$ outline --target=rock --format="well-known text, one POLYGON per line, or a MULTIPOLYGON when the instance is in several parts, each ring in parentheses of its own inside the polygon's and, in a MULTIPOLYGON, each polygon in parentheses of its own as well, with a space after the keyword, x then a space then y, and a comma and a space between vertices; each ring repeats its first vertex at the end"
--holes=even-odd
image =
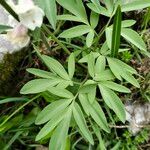
POLYGON ((125 106, 126 110, 126 119, 129 123, 130 127, 129 128, 130 130, 133 134, 134 135, 140 131, 142 127, 146 126, 146 125, 150 124, 150 103, 141 104, 139 103, 135 103, 133 104, 129 104, 125 106))

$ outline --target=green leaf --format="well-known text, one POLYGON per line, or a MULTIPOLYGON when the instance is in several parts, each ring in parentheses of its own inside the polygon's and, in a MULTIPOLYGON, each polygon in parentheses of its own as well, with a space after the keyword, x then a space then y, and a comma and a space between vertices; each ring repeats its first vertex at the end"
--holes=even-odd
POLYGON ((99 14, 103 14, 102 15, 110 17, 110 15, 106 8, 103 7, 99 4, 93 0, 93 3, 88 3, 87 6, 93 11, 99 14))
POLYGON ((99 149, 102 150, 106 150, 105 144, 102 138, 99 127, 95 124, 94 123, 92 127, 99 141, 99 149))
POLYGON ((44 10, 45 8, 44 4, 43 6, 43 1, 41 0, 34 0, 34 3, 44 10))
POLYGON ((126 40, 130 42, 138 48, 142 50, 145 50, 146 52, 146 48, 147 49, 145 44, 143 40, 139 35, 138 33, 131 29, 127 28, 122 28, 121 33, 121 34, 126 40))
POLYGON ((91 11, 90 19, 90 23, 92 28, 95 29, 98 24, 99 20, 99 14, 95 13, 96 12, 91 11))
POLYGON ((100 13, 100 9, 99 8, 100 4, 99 3, 97 7, 97 3, 95 6, 94 2, 92 3, 87 3, 87 6, 94 12, 99 14, 100 13))
POLYGON ((101 71, 102 73, 105 69, 106 64, 106 60, 104 56, 100 55, 97 59, 96 61, 95 68, 95 74, 101 74, 101 71))
POLYGON ((104 130, 109 133, 110 133, 110 129, 109 129, 107 121, 104 113, 102 109, 97 101, 94 101, 93 105, 93 109, 94 109, 96 113, 95 114, 97 113, 98 117, 99 118, 94 117, 91 112, 91 114, 92 118, 96 121, 94 122, 97 122, 98 125, 104 130))
POLYGON ((142 54, 150 58, 150 52, 142 50, 140 51, 141 53, 142 54))
POLYGON ((38 141, 48 135, 59 123, 65 116, 68 110, 68 108, 65 109, 65 110, 56 117, 52 117, 54 118, 52 119, 47 123, 46 122, 46 126, 45 124, 44 126, 40 131, 36 137, 36 139, 34 140, 38 141))
POLYGON ((49 69, 53 72, 54 72, 64 79, 69 80, 70 80, 69 76, 63 66, 56 60, 48 56, 44 55, 41 56, 43 60, 49 69))
POLYGON ((91 1, 99 10, 100 5, 101 7, 99 0, 91 0, 91 1))
POLYGON ((22 88, 20 92, 22 94, 33 94, 43 92, 47 90, 49 88, 47 87, 52 87, 56 85, 60 82, 58 79, 54 80, 46 79, 34 79, 36 80, 32 80, 25 84, 22 88))
POLYGON ((87 80, 84 84, 80 89, 79 92, 82 93, 88 93, 92 90, 94 89, 92 88, 95 88, 97 83, 95 81, 91 80, 87 80))
POLYGON ((81 36, 89 32, 90 32, 91 28, 90 30, 90 26, 86 25, 79 25, 77 26, 76 26, 66 30, 59 35, 59 37, 64 38, 72 38, 76 37, 81 36))
POLYGON ((45 8, 44 10, 45 10, 46 17, 47 17, 54 30, 56 29, 56 23, 57 15, 56 0, 43 0, 45 1, 42 0, 42 2, 45 8))
POLYGON ((66 144, 65 149, 66 150, 70 150, 71 148, 71 138, 72 137, 68 136, 65 143, 66 144))
POLYGON ((67 81, 65 80, 61 82, 55 87, 62 89, 63 89, 67 88, 70 84, 72 86, 73 85, 72 81, 67 81))
POLYGON ((35 124, 40 125, 38 124, 42 124, 50 120, 55 116, 56 116, 66 108, 71 102, 71 100, 69 99, 63 99, 61 100, 60 100, 53 102, 45 107, 38 115, 35 121, 35 124), (47 114, 49 115, 46 115, 47 114))
POLYGON ((124 106, 119 98, 113 91, 106 87, 101 85, 102 84, 99 84, 99 88, 102 96, 105 102, 109 108, 113 110, 122 122, 125 122, 125 110, 124 106))
POLYGON ((86 43, 87 47, 91 47, 92 43, 93 43, 94 35, 94 31, 92 29, 87 35, 86 39, 86 43))
POLYGON ((68 132, 71 118, 72 112, 70 111, 68 111, 65 116, 64 118, 59 124, 52 135, 49 145, 49 149, 52 150, 65 150, 67 137, 68 132))
POLYGON ((120 48, 119 51, 119 53, 129 51, 131 49, 129 48, 120 48))
POLYGON ((106 38, 107 45, 110 50, 112 46, 112 28, 111 27, 107 27, 105 30, 106 38))
POLYGON ((100 49, 100 53, 103 55, 107 55, 108 50, 109 48, 106 40, 101 47, 100 49))
POLYGON ((82 106, 84 111, 87 115, 88 117, 90 115, 89 110, 89 102, 87 101, 87 97, 83 95, 85 95, 86 94, 82 94, 80 93, 78 97, 79 97, 79 100, 82 106))
POLYGON ((136 79, 132 76, 132 74, 136 74, 137 73, 136 70, 124 63, 117 59, 113 58, 107 58, 109 66, 114 75, 120 80, 121 80, 121 76, 123 78, 130 83, 135 86, 139 88, 140 85, 139 84, 136 79))
POLYGON ((28 101, 30 100, 26 97, 11 97, 13 98, 9 97, 11 98, 0 99, 0 104, 3 104, 11 102, 18 102, 16 101, 20 102, 24 101, 28 101))
POLYGON ((42 70, 34 68, 28 68, 27 71, 32 74, 39 77, 50 79, 56 78, 57 77, 53 74, 47 71, 42 70))
POLYGON ((73 115, 76 122, 79 128, 86 139, 93 145, 94 145, 93 137, 92 136, 87 126, 83 113, 79 105, 75 102, 73 110, 73 115))
POLYGON ((57 16, 57 20, 64 20, 71 21, 82 22, 79 18, 73 15, 67 14, 63 14, 65 15, 59 15, 57 16))
POLYGON ((126 93, 130 93, 131 91, 127 88, 114 82, 110 81, 102 81, 98 84, 104 85, 102 86, 106 86, 106 87, 119 92, 126 93))
POLYGON ((122 5, 122 12, 132 11, 135 10, 142 9, 148 7, 150 7, 150 1, 148 0, 142 0, 144 1, 140 0, 134 0, 136 1, 132 1, 126 4, 122 5))
POLYGON ((119 65, 126 70, 132 74, 137 74, 137 71, 133 68, 120 60, 119 59, 111 58, 113 60, 117 62, 118 64, 119 65))
MULTIPOLYGON (((136 21, 131 19, 129 20, 123 20, 121 23, 121 27, 123 28, 130 27, 136 23, 136 21)), ((110 25, 108 28, 112 29, 113 25, 110 25)))
MULTIPOLYGON (((86 55, 77 62, 81 63, 87 63, 88 61, 89 55, 91 54, 88 54, 86 55)), ((97 52, 92 52, 94 57, 95 60, 100 54, 97 52)))
POLYGON ((92 84, 96 84, 96 82, 92 80, 87 80, 84 84, 84 86, 91 85, 92 84))
POLYGON ((94 77, 94 71, 95 59, 92 52, 88 55, 88 71, 91 77, 94 77))
POLYGON ((89 101, 91 104, 95 101, 96 93, 96 86, 94 86, 87 94, 89 101))
POLYGON ((71 54, 68 59, 68 71, 70 79, 72 79, 75 71, 75 57, 74 53, 71 53, 71 54))
POLYGON ((109 15, 111 15, 113 11, 114 7, 113 9, 114 5, 114 4, 112 0, 105 0, 104 2, 107 8, 109 15))
POLYGON ((4 25, 0 25, 0 33, 1 33, 7 30, 12 28, 12 27, 4 25))
POLYGON ((107 58, 108 62, 110 62, 110 64, 113 63, 113 64, 118 66, 120 69, 118 71, 122 72, 121 71, 123 67, 123 70, 125 70, 131 73, 132 74, 137 74, 137 71, 136 70, 125 63, 119 60, 120 59, 112 58, 107 58))
MULTIPOLYGON (((125 27, 129 27, 135 23, 135 21, 133 20, 124 20, 123 22, 122 20, 121 27, 121 37, 122 35, 125 39, 129 40, 127 38, 131 39, 130 38, 129 36, 128 38, 128 34, 129 34, 131 33, 127 32, 127 36, 124 31, 124 29, 129 29, 127 28, 123 28, 125 27)), ((107 27, 105 31, 106 37, 107 46, 111 49, 112 45, 113 41, 112 43, 112 38, 110 37, 114 37, 112 35, 112 29, 113 25, 112 25, 108 27, 107 27)), ((131 36, 134 36, 139 39, 140 38, 141 38, 137 33, 131 29, 130 29, 132 33, 132 31, 135 32, 130 34, 134 34, 131 36)), ((133 44, 136 42, 134 40, 134 43, 133 44)), ((130 41, 129 41, 129 42, 133 43, 130 41)), ((142 39, 139 40, 141 41, 142 39)), ((134 39, 134 37, 132 38, 134 39)))
POLYGON ((89 103, 88 98, 86 94, 80 94, 79 97, 81 103, 84 104, 85 104, 83 108, 84 108, 84 111, 91 115, 91 116, 94 120, 101 128, 107 132, 109 132, 109 130, 106 118, 105 117, 104 113, 99 105, 96 101, 94 101, 93 104, 89 103))
POLYGON ((138 82, 131 74, 132 73, 127 72, 126 73, 122 73, 122 77, 127 81, 133 85, 138 88, 140 88, 140 86, 138 82))
POLYGON ((122 29, 123 28, 129 27, 135 24, 137 22, 134 20, 123 20, 121 24, 122 25, 122 29))
POLYGON ((113 57, 117 57, 120 44, 121 29, 121 21, 122 19, 121 8, 122 7, 118 6, 114 19, 113 28, 112 38, 111 51, 111 56, 113 57))
POLYGON ((83 23, 88 24, 88 22, 86 12, 84 6, 82 2, 82 0, 77 0, 79 1, 73 0, 68 0, 70 1, 62 0, 56 0, 58 3, 66 9, 79 18, 79 21, 80 19, 83 23))
POLYGON ((114 62, 113 59, 109 58, 107 58, 108 63, 111 70, 116 77, 117 79, 122 80, 121 76, 122 68, 123 67, 118 66, 118 65, 115 60, 114 62))
POLYGON ((74 98, 73 94, 70 92, 68 90, 57 87, 51 87, 47 89, 49 92, 55 95, 62 97, 72 99, 70 98, 74 98))
POLYGON ((112 72, 108 69, 101 72, 101 73, 96 75, 94 78, 95 81, 101 81, 114 80, 115 78, 115 77, 112 72))
POLYGON ((122 141, 118 141, 113 148, 110 149, 113 150, 118 150, 120 147, 122 143, 120 142, 122 141))

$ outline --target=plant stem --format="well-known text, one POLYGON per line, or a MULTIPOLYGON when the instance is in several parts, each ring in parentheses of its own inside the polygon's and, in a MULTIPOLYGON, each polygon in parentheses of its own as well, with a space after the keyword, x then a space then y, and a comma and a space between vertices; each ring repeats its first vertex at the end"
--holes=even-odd
POLYGON ((41 32, 41 37, 43 41, 43 42, 49 51, 51 51, 51 49, 47 40, 43 32, 41 32))
MULTIPOLYGON (((43 28, 47 33, 48 34, 50 35, 55 42, 57 42, 60 47, 69 55, 71 54, 71 53, 62 42, 60 42, 56 36, 44 25, 42 26, 43 28)), ((84 67, 82 68, 87 68, 84 64, 80 64, 80 66, 84 67)))
POLYGON ((17 113, 27 105, 39 97, 40 97, 40 94, 36 96, 31 99, 27 102, 25 103, 16 110, 7 118, 0 124, 0 128, 2 126, 9 120, 17 113))
POLYGON ((77 82, 74 81, 73 83, 77 85, 81 85, 81 83, 77 82))
POLYGON ((69 56, 71 54, 69 50, 65 47, 65 45, 61 43, 58 39, 46 26, 46 25, 43 24, 42 26, 43 28, 47 33, 47 35, 48 33, 57 44, 58 42, 58 44, 69 56))
POLYGON ((55 35, 59 32, 60 28, 65 22, 64 21, 60 21, 58 24, 58 25, 55 31, 54 30, 54 35, 55 35))
POLYGON ((98 44, 101 37, 105 31, 105 30, 108 26, 112 18, 112 16, 111 16, 108 21, 106 25, 102 28, 98 34, 98 37, 95 42, 95 48, 96 48, 98 44))
POLYGON ((74 47, 74 48, 82 50, 83 48, 80 47, 71 43, 70 43, 63 41, 60 40, 60 42, 61 42, 70 46, 74 47))

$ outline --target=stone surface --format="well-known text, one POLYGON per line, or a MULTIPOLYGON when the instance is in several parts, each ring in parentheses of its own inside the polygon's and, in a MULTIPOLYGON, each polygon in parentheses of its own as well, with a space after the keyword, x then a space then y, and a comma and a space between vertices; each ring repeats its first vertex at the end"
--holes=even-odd
POLYGON ((140 103, 136 103, 132 104, 129 104, 125 106, 126 110, 126 120, 129 122, 130 128, 129 127, 130 130, 134 135, 140 131, 142 127, 146 126, 146 125, 150 124, 150 103, 138 104, 140 103))

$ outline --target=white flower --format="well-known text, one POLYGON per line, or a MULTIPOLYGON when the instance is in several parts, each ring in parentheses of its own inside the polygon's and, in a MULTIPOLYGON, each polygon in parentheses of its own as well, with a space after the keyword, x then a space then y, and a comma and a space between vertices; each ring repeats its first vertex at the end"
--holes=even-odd
POLYGON ((4 25, 6 25, 12 27, 12 29, 10 29, 6 30, 6 34, 0 34, 0 61, 1 61, 6 53, 10 53, 10 54, 14 52, 18 51, 27 46, 29 46, 28 45, 30 41, 30 37, 28 35, 28 30, 25 26, 21 24, 16 20, 1 6, 0 7, 0 23, 4 25))
POLYGON ((8 14, 6 10, 0 5, 0 24, 3 25, 7 25, 8 21, 8 14))
POLYGON ((7 53, 10 53, 11 54, 15 52, 20 50, 25 47, 28 46, 29 42, 30 42, 30 38, 27 33, 28 32, 27 28, 20 24, 19 23, 16 27, 8 31, 7 30, 7 34, 0 34, 0 60, 2 60, 4 55, 7 53))
POLYGON ((25 13, 20 14, 19 16, 21 23, 27 27, 28 28, 32 30, 33 30, 37 27, 41 27, 43 20, 44 13, 43 12, 41 9, 35 6, 34 9, 32 9, 25 13))
POLYGON ((16 6, 14 3, 10 2, 9 3, 12 8, 18 15, 20 20, 20 23, 27 27, 28 28, 32 30, 33 30, 37 27, 41 27, 43 21, 44 13, 42 9, 35 5, 34 4, 32 0, 19 0, 18 4, 16 6))
POLYGON ((27 46, 29 44, 30 40, 30 38, 27 33, 28 33, 28 29, 24 26, 22 24, 18 24, 14 29, 7 32, 7 39, 14 45, 14 49, 17 50, 22 49, 22 48, 27 46))
POLYGON ((8 33, 4 34, 0 34, 0 60, 2 60, 4 55, 7 53, 12 53, 20 50, 28 45, 30 41, 30 37, 28 35, 28 28, 32 30, 33 30, 37 27, 39 27, 42 25, 44 13, 42 9, 35 5, 34 4, 32 0, 19 0, 17 5, 16 0, 7 0, 7 2, 18 15, 20 20, 20 22, 19 22, 12 17, 1 5, 0 8, 0 20, 1 24, 10 26, 13 28, 6 31, 8 33))

